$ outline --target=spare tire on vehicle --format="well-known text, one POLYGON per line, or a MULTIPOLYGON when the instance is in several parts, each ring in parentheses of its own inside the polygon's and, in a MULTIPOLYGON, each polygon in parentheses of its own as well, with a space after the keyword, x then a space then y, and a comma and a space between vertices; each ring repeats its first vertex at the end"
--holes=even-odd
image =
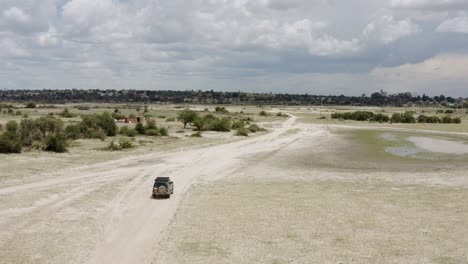
POLYGON ((165 193, 166 191, 166 187, 164 186, 159 186, 158 188, 158 192, 161 193, 165 193))

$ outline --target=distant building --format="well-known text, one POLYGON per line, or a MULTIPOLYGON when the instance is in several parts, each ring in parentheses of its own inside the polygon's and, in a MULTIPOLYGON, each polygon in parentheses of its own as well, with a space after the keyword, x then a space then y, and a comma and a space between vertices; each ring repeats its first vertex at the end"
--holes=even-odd
POLYGON ((141 122, 141 117, 126 117, 125 119, 125 123, 132 124, 141 122))

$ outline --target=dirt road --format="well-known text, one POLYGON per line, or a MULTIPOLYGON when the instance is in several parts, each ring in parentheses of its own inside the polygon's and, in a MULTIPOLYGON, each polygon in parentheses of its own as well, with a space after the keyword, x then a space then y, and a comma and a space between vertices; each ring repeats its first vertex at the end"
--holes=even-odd
MULTIPOLYGON (((163 231, 176 211, 178 204, 193 183, 225 177, 242 166, 242 158, 257 153, 274 152, 300 138, 300 133, 286 133, 295 127, 296 117, 291 117, 286 121, 278 124, 271 133, 231 143, 200 149, 194 149, 170 153, 154 153, 136 156, 66 171, 46 180, 8 187, 0 188, 0 263, 150 263, 154 256, 154 249, 157 245, 163 231), (175 182, 175 192, 170 200, 155 200, 151 198, 151 189, 153 181, 156 176, 170 176, 175 182)), ((307 133, 320 133, 320 127, 309 126, 307 133)))

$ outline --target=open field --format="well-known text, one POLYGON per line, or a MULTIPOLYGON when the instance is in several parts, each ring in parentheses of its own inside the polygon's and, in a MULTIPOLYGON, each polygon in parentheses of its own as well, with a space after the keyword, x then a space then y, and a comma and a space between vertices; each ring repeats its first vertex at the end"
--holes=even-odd
MULTIPOLYGON (((465 116, 461 125, 449 124, 426 125, 426 129, 420 124, 383 124, 319 119, 323 113, 331 113, 337 109, 298 107, 277 107, 227 106, 231 113, 239 112, 252 117, 269 131, 245 137, 235 137, 233 133, 205 132, 202 138, 187 137, 191 130, 178 133, 182 126, 181 122, 167 122, 166 117, 175 117, 180 107, 155 105, 149 107, 158 124, 169 128, 169 136, 155 138, 144 136, 135 138, 138 148, 117 152, 103 151, 109 140, 77 140, 66 154, 53 154, 33 151, 15 155, 0 155, 0 263, 441 263, 468 263, 468 208, 466 202, 468 198, 468 136, 465 116), (175 193, 169 200, 151 199, 152 182, 156 176, 170 176, 175 184, 175 193), (276 116, 277 112, 289 113, 290 118, 276 116), (272 115, 265 117, 258 116, 263 109, 272 115)), ((116 105, 91 106, 90 112, 112 111, 116 105)), ((31 111, 30 117, 48 114, 31 111)), ((130 114, 137 110, 120 108, 130 114)), ((5 123, 8 117, 0 116, 0 121, 5 123)), ((203 111, 206 106, 197 106, 196 110, 203 111)), ((395 108, 386 112, 406 111, 395 108)), ((70 111, 79 112, 70 105, 70 111)))

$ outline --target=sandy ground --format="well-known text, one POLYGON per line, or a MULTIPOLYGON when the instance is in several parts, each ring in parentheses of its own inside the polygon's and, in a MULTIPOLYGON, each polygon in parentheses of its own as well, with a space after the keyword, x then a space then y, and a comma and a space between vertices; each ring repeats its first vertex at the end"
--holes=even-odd
MULTIPOLYGON (((0 186, 0 263, 467 263, 468 257, 468 209, 466 203, 468 196, 468 179, 464 170, 417 172, 367 170, 368 162, 347 171, 347 165, 337 153, 345 151, 341 146, 342 140, 325 125, 301 124, 293 117, 269 127, 271 133, 234 142, 198 149, 187 149, 163 153, 157 152, 121 157, 115 160, 53 173, 42 180, 36 177, 21 184, 0 186), (151 198, 152 183, 156 176, 170 176, 175 184, 175 194, 168 200, 151 198), (343 163, 338 169, 333 165, 343 163)), ((0 177, 12 178, 8 171, 2 171, 0 177)))
MULTIPOLYGON (((278 126, 269 134, 219 146, 174 152, 168 154, 154 153, 132 156, 55 173, 45 179, 11 186, 10 182, 0 189, 0 263, 150 263, 161 234, 169 222, 179 203, 192 183, 203 178, 221 178, 238 168, 237 159, 245 155, 272 149, 277 149, 295 139, 296 135, 285 137, 279 136, 289 129, 296 119, 292 118, 278 126), (158 176, 171 176, 175 183, 176 193, 168 200, 151 200, 152 181, 158 176)), ((9 171, 2 171, 1 178, 11 178, 9 171)))

